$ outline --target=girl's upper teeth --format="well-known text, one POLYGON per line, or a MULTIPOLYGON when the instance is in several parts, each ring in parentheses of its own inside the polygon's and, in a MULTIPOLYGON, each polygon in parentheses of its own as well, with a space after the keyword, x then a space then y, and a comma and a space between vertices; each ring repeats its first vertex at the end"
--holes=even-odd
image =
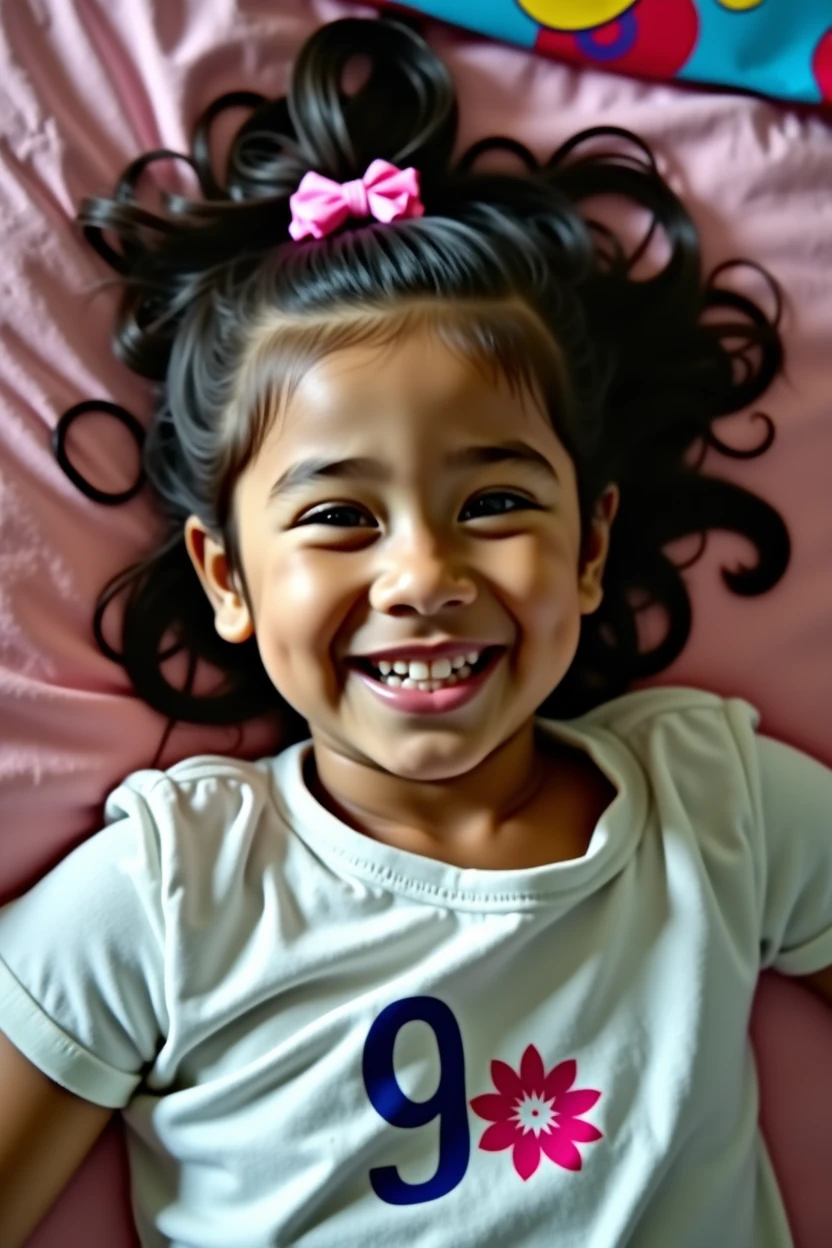
POLYGON ((423 660, 399 660, 393 661, 381 660, 375 665, 383 676, 392 673, 415 680, 438 679, 446 678, 466 664, 473 665, 480 656, 480 651, 472 650, 466 654, 452 657, 442 657, 428 663, 423 660))

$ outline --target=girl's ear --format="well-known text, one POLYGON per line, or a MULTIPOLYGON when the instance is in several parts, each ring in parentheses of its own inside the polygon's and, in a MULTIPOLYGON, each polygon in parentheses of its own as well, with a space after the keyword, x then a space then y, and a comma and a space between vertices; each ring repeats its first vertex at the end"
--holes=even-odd
POLYGON ((591 614, 598 609, 603 598, 603 576, 609 549, 611 527, 619 506, 620 494, 617 485, 608 485, 596 505, 590 527, 583 544, 583 552, 578 585, 581 614, 591 614))
POLYGON ((231 571, 224 547, 210 533, 196 516, 191 515, 185 523, 184 536, 187 551, 205 592, 214 608, 216 630, 223 639, 232 643, 241 643, 249 639, 255 631, 247 603, 235 576, 231 571))

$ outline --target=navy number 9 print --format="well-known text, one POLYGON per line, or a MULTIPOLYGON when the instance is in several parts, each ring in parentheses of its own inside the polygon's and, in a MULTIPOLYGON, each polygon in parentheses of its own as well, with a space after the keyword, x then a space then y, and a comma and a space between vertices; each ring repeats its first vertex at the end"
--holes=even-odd
POLYGON ((373 1023, 364 1046, 362 1072, 368 1096, 377 1113, 392 1125, 402 1128, 419 1128, 439 1117, 439 1158, 435 1174, 425 1182, 412 1184, 403 1181, 394 1165, 370 1169, 370 1180, 377 1197, 394 1206, 427 1202, 444 1196, 460 1183, 468 1166, 470 1147, 462 1038, 455 1016, 445 1003, 433 997, 412 997, 389 1004, 373 1023), (395 1074, 393 1058, 396 1038, 402 1027, 413 1021, 425 1022, 433 1030, 439 1053, 441 1074, 437 1090, 428 1100, 414 1102, 403 1093, 395 1074))

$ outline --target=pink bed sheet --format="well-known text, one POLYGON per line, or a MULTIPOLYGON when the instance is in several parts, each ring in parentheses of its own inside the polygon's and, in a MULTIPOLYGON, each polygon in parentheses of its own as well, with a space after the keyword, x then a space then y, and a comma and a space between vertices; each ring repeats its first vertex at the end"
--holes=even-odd
MULTIPOLYGON (((61 410, 84 397, 108 397, 145 416, 150 395, 110 354, 108 339, 115 292, 91 290, 107 274, 81 243, 71 218, 82 195, 107 190, 126 161, 153 145, 185 150, 190 125, 203 107, 222 92, 243 87, 280 94, 295 50, 319 21, 370 8, 325 0, 0 0, 0 721, 0 900, 13 896, 98 825, 103 797, 125 774, 151 760, 164 724, 133 696, 121 671, 96 651, 90 628, 91 606, 103 582, 149 544, 158 524, 144 495, 124 507, 104 509, 84 499, 56 467, 49 438, 61 410)), ((547 62, 528 53, 431 26, 431 39, 452 66, 462 95, 462 141, 497 132, 516 134, 543 154, 579 128, 607 121, 630 127, 649 140, 703 230, 709 266, 742 252, 767 266, 787 290, 788 371, 764 399, 780 430, 775 449, 759 461, 717 467, 770 499, 787 518, 794 540, 794 561, 783 584, 760 601, 735 599, 721 586, 719 567, 749 557, 740 539, 712 536, 706 555, 689 575, 695 602, 695 629, 687 651, 661 682, 695 684, 748 698, 763 711, 763 728, 832 764, 832 511, 828 484, 832 453, 832 133, 823 118, 751 98, 642 83, 547 62)), ((795 985, 768 975, 758 995, 753 1031, 763 1090, 763 1121, 799 1248, 825 1248, 832 1240, 832 1209, 821 1168, 832 1153, 832 1019, 824 1006, 795 985)), ((120 1129, 115 1122, 32 1240, 33 1248, 125 1248, 133 1243, 120 1129)), ((136 468, 132 448, 101 419, 92 418, 73 437, 73 455, 104 489, 124 488, 136 468)), ((171 738, 164 764, 191 753, 234 749, 234 732, 180 727, 171 738)), ((275 745, 257 724, 246 733, 241 749, 250 756, 275 745)), ((726 424, 725 437, 753 441, 757 430, 743 416, 726 424)))

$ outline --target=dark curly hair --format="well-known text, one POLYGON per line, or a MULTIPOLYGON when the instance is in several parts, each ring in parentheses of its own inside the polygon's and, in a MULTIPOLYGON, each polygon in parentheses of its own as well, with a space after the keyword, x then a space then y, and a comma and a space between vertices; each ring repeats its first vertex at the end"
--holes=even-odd
MULTIPOLYGON (((718 528, 741 532, 757 549, 755 566, 721 573, 730 590, 745 595, 763 594, 782 576, 789 559, 789 537, 779 513, 746 489, 700 472, 708 447, 737 456, 714 435, 713 421, 755 403, 782 365, 779 290, 769 278, 777 309, 770 317, 749 298, 717 283, 727 265, 703 280, 697 229, 639 138, 610 126, 578 134, 542 164, 522 145, 502 136, 483 140, 452 162, 458 118, 450 73, 408 21, 347 19, 324 26, 301 48, 287 97, 271 100, 244 91, 220 98, 201 116, 188 162, 198 178, 203 199, 167 194, 161 211, 139 203, 136 186, 147 164, 178 154, 151 152, 129 165, 112 196, 86 199, 78 214, 87 238, 124 282, 113 338, 117 356, 157 386, 157 405, 144 446, 144 469, 170 523, 169 539, 105 588, 95 613, 98 642, 125 667, 140 697, 172 720, 229 725, 274 710, 286 742, 308 735, 306 724, 268 681, 254 638, 240 646, 222 641, 184 545, 183 525, 192 512, 221 539, 240 573, 232 504, 233 485, 265 434, 273 391, 345 340, 332 315, 364 311, 376 329, 416 300, 436 307, 439 327, 456 345, 543 393, 556 431, 576 463, 583 530, 603 487, 614 480, 621 490, 599 611, 584 618, 577 655, 565 679, 538 708, 542 716, 572 717, 662 669, 680 653, 690 633, 691 607, 681 570, 664 549, 677 538, 718 528), (309 169, 341 181, 355 179, 377 158, 418 168, 426 216, 385 225, 352 221, 320 241, 291 242, 289 197, 309 169), (651 215, 649 236, 631 254, 613 231, 578 210, 583 200, 607 192, 628 198, 651 215), (224 184, 213 173, 209 154, 210 126, 222 110, 243 105, 251 112, 231 143, 224 184), (108 601, 127 590, 121 654, 106 645, 100 624, 108 601), (637 614, 649 602, 664 607, 667 629, 653 649, 640 648, 637 614), (667 261, 647 279, 632 273, 657 228, 667 239, 667 261), (519 174, 478 170, 477 159, 491 149, 508 151, 525 166, 519 174), (224 683, 209 695, 194 692, 194 674, 201 659, 220 669, 224 683), (163 664, 177 650, 190 656, 184 688, 166 679, 163 664), (345 67, 359 55, 368 66, 360 87, 347 94, 345 67), (274 322, 266 351, 251 348, 268 317, 274 322)), ((757 455, 774 440, 771 420, 757 413, 766 428, 757 455)))

